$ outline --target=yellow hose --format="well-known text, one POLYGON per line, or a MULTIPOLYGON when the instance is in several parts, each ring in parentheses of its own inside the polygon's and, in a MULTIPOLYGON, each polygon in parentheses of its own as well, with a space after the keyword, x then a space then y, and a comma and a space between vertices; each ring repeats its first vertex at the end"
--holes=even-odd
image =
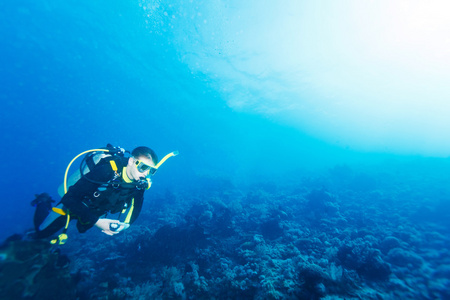
POLYGON ((80 156, 87 153, 92 152, 102 151, 104 152, 108 152, 111 150, 103 149, 92 149, 83 152, 74 157, 70 163, 68 165, 65 172, 64 181, 64 192, 66 195, 67 191, 67 178, 68 172, 72 163, 80 156))

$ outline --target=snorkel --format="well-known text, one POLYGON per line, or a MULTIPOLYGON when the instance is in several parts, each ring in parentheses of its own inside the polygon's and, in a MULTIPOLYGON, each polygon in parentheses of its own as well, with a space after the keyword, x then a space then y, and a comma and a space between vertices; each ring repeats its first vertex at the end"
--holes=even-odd
POLYGON ((152 185, 151 176, 153 176, 161 165, 170 157, 178 155, 180 153, 177 151, 173 151, 162 158, 161 160, 156 166, 152 167, 149 166, 149 172, 147 176, 143 179, 139 180, 137 183, 137 188, 140 189, 146 189, 146 190, 150 189, 151 185, 152 185))
MULTIPOLYGON (((179 153, 178 151, 174 151, 170 153, 163 157, 159 163, 154 167, 152 167, 152 168, 157 170, 167 159, 173 156, 177 156, 179 153)), ((151 174, 152 175, 153 175, 157 172, 156 171, 151 174)))

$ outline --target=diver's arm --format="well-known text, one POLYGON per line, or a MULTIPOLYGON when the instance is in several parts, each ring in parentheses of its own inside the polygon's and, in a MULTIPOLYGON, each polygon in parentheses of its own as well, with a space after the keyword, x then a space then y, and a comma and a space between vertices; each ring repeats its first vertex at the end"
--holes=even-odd
POLYGON ((125 222, 121 222, 117 220, 102 218, 97 220, 95 226, 102 230, 102 232, 106 234, 111 236, 118 233, 123 230, 128 229, 131 223, 135 221, 139 215, 142 208, 143 200, 143 192, 139 192, 132 200, 132 204, 128 212, 125 222), (115 230, 110 224, 116 224, 115 230))
POLYGON ((141 211, 143 205, 144 197, 144 191, 142 191, 137 195, 135 196, 134 201, 134 208, 130 219, 129 224, 132 224, 138 217, 141 211))

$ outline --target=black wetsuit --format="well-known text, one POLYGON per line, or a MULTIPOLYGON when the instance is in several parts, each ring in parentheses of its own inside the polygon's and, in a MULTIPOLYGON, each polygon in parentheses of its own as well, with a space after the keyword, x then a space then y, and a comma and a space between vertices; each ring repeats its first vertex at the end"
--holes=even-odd
MULTIPOLYGON (((92 170, 74 184, 63 197, 61 201, 65 209, 70 215, 71 220, 77 220, 77 230, 82 233, 93 227, 100 217, 108 213, 117 213, 122 211, 123 209, 133 207, 132 213, 129 222, 132 223, 136 220, 141 210, 143 202, 143 196, 145 189, 139 188, 133 183, 126 183, 122 176, 129 158, 119 157, 105 157, 92 170), (110 163, 113 159, 117 166, 117 174, 113 169, 110 163)), ((46 237, 51 235, 66 225, 66 216, 61 216, 54 221, 51 225, 38 232, 38 237, 46 237)))

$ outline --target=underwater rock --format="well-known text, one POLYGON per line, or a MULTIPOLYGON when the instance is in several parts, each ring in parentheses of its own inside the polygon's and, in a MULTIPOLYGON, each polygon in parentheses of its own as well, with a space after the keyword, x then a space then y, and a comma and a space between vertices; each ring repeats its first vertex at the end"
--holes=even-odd
POLYGON ((47 241, 35 240, 31 241, 15 240, 3 244, 0 250, 0 254, 3 259, 0 262, 0 299, 20 299, 24 298, 39 299, 74 299, 76 294, 76 285, 68 270, 69 262, 68 258, 57 251, 51 251, 51 246, 47 241))
POLYGON ((325 208, 325 204, 328 202, 335 202, 335 199, 330 193, 323 189, 319 189, 321 190, 314 190, 309 193, 306 197, 308 201, 307 203, 307 207, 314 210, 321 210, 325 208))
POLYGON ((330 277, 322 267, 313 263, 306 263, 300 265, 299 270, 299 277, 303 283, 302 288, 302 292, 298 296, 303 299, 319 299, 327 294, 327 288, 326 286, 330 284, 330 277))
POLYGON ((320 218, 327 218, 340 217, 340 208, 335 196, 323 189, 317 190, 317 189, 311 191, 306 197, 307 201, 306 206, 306 213, 308 213, 310 221, 314 223, 318 222, 320 218))
POLYGON ((400 247, 400 241, 396 238, 392 236, 388 236, 382 241, 380 245, 380 249, 382 252, 382 253, 386 255, 391 249, 400 247))
POLYGON ((395 248, 391 250, 390 250, 387 256, 387 260, 391 263, 398 266, 403 267, 407 267, 405 266, 411 265, 411 267, 416 268, 422 266, 423 262, 422 258, 416 254, 412 252, 404 250, 400 248, 395 248))
POLYGON ((223 236, 224 237, 232 235, 234 231, 232 227, 232 215, 230 210, 223 202, 219 201, 214 201, 212 200, 205 203, 199 203, 195 204, 190 208, 185 217, 185 220, 190 224, 201 227, 207 232, 214 231, 215 235, 223 236))
POLYGON ((304 281, 307 287, 313 287, 320 283, 323 283, 327 276, 324 270, 318 265, 311 263, 306 263, 308 264, 302 264, 299 269, 300 275, 299 275, 304 281))
POLYGON ((167 225, 162 227, 151 237, 149 241, 144 242, 140 242, 141 245, 138 251, 134 253, 135 257, 133 257, 139 261, 148 262, 155 262, 171 266, 174 265, 181 260, 184 261, 195 256, 196 249, 207 247, 207 240, 203 228, 196 226, 182 226, 174 227, 167 225))
POLYGON ((263 234, 264 238, 272 240, 282 236, 284 231, 280 224, 279 220, 273 219, 265 222, 260 225, 262 236, 263 234))
POLYGON ((432 299, 450 299, 450 292, 449 288, 450 284, 450 279, 446 278, 441 278, 437 280, 430 281, 429 285, 429 289, 431 293, 432 297, 432 299))
POLYGON ((370 247, 368 243, 359 238, 346 245, 340 246, 337 256, 344 267, 356 270, 359 275, 371 280, 387 280, 391 272, 390 266, 380 258, 380 251, 370 247))

